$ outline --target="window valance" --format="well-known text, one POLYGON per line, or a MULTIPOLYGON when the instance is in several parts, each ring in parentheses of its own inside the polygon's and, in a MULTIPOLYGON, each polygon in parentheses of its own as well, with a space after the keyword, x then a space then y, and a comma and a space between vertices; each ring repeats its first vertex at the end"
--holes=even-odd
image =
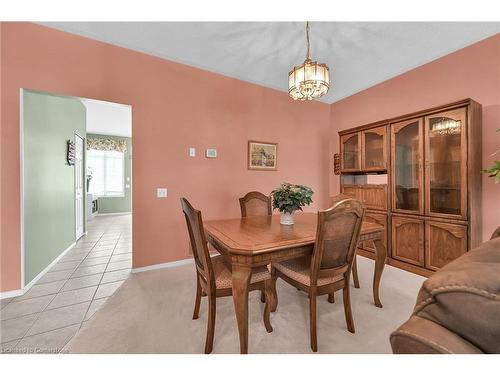
POLYGON ((127 152, 127 144, 126 140, 120 140, 108 138, 97 138, 87 137, 87 150, 91 149, 103 151, 115 151, 125 153, 127 152))

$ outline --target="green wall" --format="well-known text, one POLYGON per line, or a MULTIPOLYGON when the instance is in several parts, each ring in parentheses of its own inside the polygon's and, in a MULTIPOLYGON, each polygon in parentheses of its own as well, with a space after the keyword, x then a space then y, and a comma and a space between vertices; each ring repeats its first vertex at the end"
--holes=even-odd
POLYGON ((86 128, 86 110, 83 104, 77 99, 52 95, 24 90, 23 99, 23 152, 24 168, 23 178, 24 194, 24 234, 25 284, 30 282, 58 256, 75 241, 74 166, 68 166, 66 159, 66 143, 68 139, 74 140, 75 131, 85 138, 86 128))
MULTIPOLYGON (((119 140, 126 140, 127 144, 127 151, 124 158, 125 166, 125 171, 124 175, 125 179, 125 185, 129 184, 129 188, 125 187, 124 189, 125 193, 125 197, 108 197, 98 198, 98 212, 102 214, 105 213, 120 213, 131 212, 131 200, 132 178, 131 174, 132 152, 132 144, 131 139, 132 138, 97 134, 92 134, 88 133, 88 138, 114 139, 119 140)), ((92 184, 91 180, 90 184, 92 184)))

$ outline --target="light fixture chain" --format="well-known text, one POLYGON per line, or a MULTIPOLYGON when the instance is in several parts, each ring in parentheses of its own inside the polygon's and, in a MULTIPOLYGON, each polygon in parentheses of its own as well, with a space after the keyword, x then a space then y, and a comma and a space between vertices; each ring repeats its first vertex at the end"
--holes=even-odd
POLYGON ((306 38, 307 50, 307 54, 306 59, 310 59, 310 48, 309 31, 309 23, 310 22, 306 21, 306 38))

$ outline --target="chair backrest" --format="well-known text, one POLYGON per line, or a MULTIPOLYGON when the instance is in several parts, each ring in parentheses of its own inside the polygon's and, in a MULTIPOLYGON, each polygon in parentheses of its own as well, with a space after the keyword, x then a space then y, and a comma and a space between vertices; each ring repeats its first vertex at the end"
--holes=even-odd
POLYGON ((340 274, 345 274, 349 275, 357 246, 365 210, 360 201, 350 198, 336 201, 332 207, 326 210, 318 212, 318 222, 315 246, 311 261, 311 285, 316 285, 319 276, 324 276, 340 274))
POLYGON ((272 215, 271 197, 257 191, 253 191, 248 193, 243 197, 239 199, 242 217, 257 216, 263 216, 272 215))
POLYGON ((215 281, 214 278, 214 274, 211 262, 204 230, 201 212, 193 207, 186 198, 181 198, 181 204, 185 217, 188 230, 196 267, 198 271, 208 284, 212 285, 215 281))

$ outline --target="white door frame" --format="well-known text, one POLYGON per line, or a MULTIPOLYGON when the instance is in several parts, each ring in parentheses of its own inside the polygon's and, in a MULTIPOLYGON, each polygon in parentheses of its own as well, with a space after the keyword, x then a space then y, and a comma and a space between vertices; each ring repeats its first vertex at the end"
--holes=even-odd
POLYGON ((20 88, 20 131, 20 231, 21 236, 20 240, 21 252, 21 273, 21 292, 25 286, 25 258, 24 223, 24 99, 24 89, 20 88))
POLYGON ((82 135, 75 131, 74 137, 75 145, 75 160, 74 173, 75 189, 74 193, 75 213, 75 242, 85 234, 85 220, 86 198, 86 192, 85 169, 85 139, 82 135), (80 234, 78 231, 78 218, 79 212, 78 212, 76 200, 77 200, 76 193, 77 172, 76 159, 76 144, 79 138, 82 143, 82 167, 81 171, 82 175, 82 207, 81 216, 82 224, 82 231, 80 234))

